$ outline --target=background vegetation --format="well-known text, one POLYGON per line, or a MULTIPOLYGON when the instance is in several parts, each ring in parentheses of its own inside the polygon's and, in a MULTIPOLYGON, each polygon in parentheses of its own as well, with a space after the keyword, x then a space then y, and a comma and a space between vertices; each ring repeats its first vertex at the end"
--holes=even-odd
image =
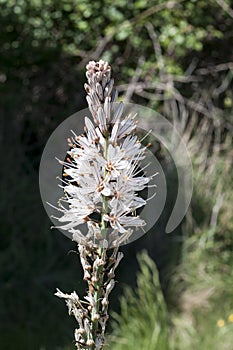
POLYGON ((38 182, 38 169, 43 148, 52 131, 68 116, 86 106, 83 84, 85 80, 85 65, 91 59, 107 59, 112 64, 115 79, 123 100, 136 102, 153 108, 171 120, 183 136, 192 158, 194 173, 194 191, 190 210, 183 225, 169 236, 164 234, 164 228, 175 198, 177 181, 172 161, 156 144, 155 149, 168 178, 169 194, 165 209, 155 227, 144 237, 124 248, 125 258, 118 270, 119 283, 114 292, 111 303, 115 321, 109 327, 109 348, 114 350, 125 349, 203 349, 231 349, 233 329, 232 269, 233 261, 232 169, 233 103, 232 87, 233 67, 233 11, 230 0, 151 0, 88 1, 84 0, 0 0, 0 141, 1 145, 0 210, 0 349, 67 350, 72 348, 74 322, 66 314, 65 306, 53 296, 56 286, 68 292, 74 289, 83 292, 82 274, 77 255, 68 252, 76 247, 58 232, 50 230, 50 223, 40 201, 38 182), (143 255, 139 255, 140 269, 135 256, 143 249, 143 255), (122 294, 122 287, 125 291, 119 302, 118 295, 122 294))

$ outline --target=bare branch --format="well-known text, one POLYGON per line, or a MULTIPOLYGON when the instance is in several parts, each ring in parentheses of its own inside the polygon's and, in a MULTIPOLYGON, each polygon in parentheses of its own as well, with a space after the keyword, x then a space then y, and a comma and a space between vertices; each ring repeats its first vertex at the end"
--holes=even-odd
POLYGON ((134 87, 137 82, 138 81, 140 77, 142 72, 142 68, 141 68, 145 62, 145 58, 141 56, 138 61, 138 65, 136 70, 132 78, 130 83, 129 83, 125 94, 124 99, 125 102, 129 102, 134 92, 134 87))
POLYGON ((220 65, 210 66, 205 68, 201 68, 196 70, 196 74, 201 75, 207 75, 211 73, 214 73, 212 74, 222 71, 228 70, 233 70, 233 62, 226 62, 228 63, 218 64, 220 65))
POLYGON ((146 18, 154 14, 155 13, 167 8, 170 9, 174 8, 175 6, 184 1, 185 0, 171 0, 158 5, 153 6, 134 17, 121 23, 112 29, 108 35, 101 39, 94 50, 89 51, 85 53, 80 51, 77 51, 77 55, 81 57, 85 57, 83 59, 78 66, 79 68, 83 68, 91 57, 93 59, 97 59, 101 56, 105 49, 107 45, 111 41, 114 36, 119 30, 124 28, 128 28, 132 25, 137 23, 146 18))
POLYGON ((218 5, 231 17, 233 18, 233 11, 227 3, 223 0, 215 0, 218 5))
POLYGON ((180 3, 184 2, 184 0, 174 0, 170 1, 167 1, 161 4, 153 6, 150 8, 144 11, 130 21, 132 23, 136 23, 154 14, 155 13, 167 8, 167 9, 171 9, 173 8, 180 3))
POLYGON ((149 22, 146 25, 148 32, 153 44, 155 54, 158 64, 159 72, 161 80, 162 81, 164 80, 165 70, 164 59, 163 61, 162 50, 159 41, 158 36, 154 29, 153 25, 149 22))
POLYGON ((221 193, 219 193, 217 197, 216 202, 212 210, 212 213, 210 223, 211 228, 213 228, 215 229, 217 225, 218 216, 223 203, 224 195, 221 193))

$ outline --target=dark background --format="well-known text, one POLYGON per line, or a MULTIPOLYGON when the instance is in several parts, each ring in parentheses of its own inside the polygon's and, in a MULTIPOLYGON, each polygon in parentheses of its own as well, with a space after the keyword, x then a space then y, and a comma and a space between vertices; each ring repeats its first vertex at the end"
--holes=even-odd
MULTIPOLYGON (((68 293, 76 289, 82 293, 84 287, 78 255, 69 251, 75 250, 75 245, 58 231, 49 229, 51 224, 42 205, 39 192, 38 177, 40 158, 47 140, 55 128, 66 118, 75 112, 87 107, 83 86, 85 79, 85 65, 90 59, 108 59, 113 69, 113 75, 124 99, 155 108, 171 120, 180 121, 181 111, 188 112, 187 125, 194 115, 196 126, 191 131, 191 137, 202 121, 206 120, 210 141, 207 155, 213 154, 213 144, 223 144, 228 136, 232 137, 232 104, 233 34, 232 11, 229 6, 224 10, 216 1, 150 1, 119 1, 117 5, 112 5, 110 1, 38 1, 15 0, 7 1, 1 0, 0 5, 0 131, 1 157, 0 184, 0 348, 6 350, 16 349, 58 349, 69 343, 73 336, 74 321, 66 316, 64 304, 53 295, 57 286, 68 293), (168 83, 173 84, 174 90, 168 90, 168 83)), ((182 232, 180 228, 168 237, 164 233, 164 228, 174 203, 177 183, 176 173, 171 159, 160 149, 157 154, 169 179, 167 205, 158 223, 146 236, 123 248, 125 257, 118 271, 118 284, 112 297, 112 309, 118 309, 118 296, 124 283, 134 285, 137 267, 136 253, 145 247, 160 269, 163 289, 169 303, 169 280, 167 272, 180 261, 182 232)), ((199 192, 194 191, 191 218, 191 223, 205 223, 212 203, 207 206, 204 198, 199 199, 199 192)), ((231 251, 232 245, 224 242, 224 249, 231 251)), ((232 231, 230 226, 226 228, 228 241, 232 231)), ((192 156, 205 151, 200 148, 192 156)))

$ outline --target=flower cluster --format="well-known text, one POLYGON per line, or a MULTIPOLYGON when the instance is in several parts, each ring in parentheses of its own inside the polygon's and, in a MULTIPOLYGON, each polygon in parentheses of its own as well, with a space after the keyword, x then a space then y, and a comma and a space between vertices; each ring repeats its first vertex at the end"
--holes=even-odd
POLYGON ((59 228, 70 232, 74 241, 78 243, 79 254, 84 273, 84 279, 88 285, 87 295, 82 302, 76 292, 67 294, 57 290, 56 296, 66 300, 69 311, 76 319, 79 327, 75 330, 76 347, 80 350, 91 349, 101 350, 105 343, 105 332, 108 313, 109 296, 115 284, 115 270, 123 256, 118 250, 120 244, 125 242, 132 234, 134 229, 143 228, 145 222, 136 214, 136 210, 146 205, 146 200, 140 197, 139 192, 148 187, 151 177, 144 176, 144 168, 140 165, 145 156, 146 147, 142 145, 135 133, 136 128, 135 115, 129 115, 123 116, 123 103, 116 103, 117 93, 113 86, 115 82, 111 78, 111 69, 107 62, 101 61, 97 62, 91 61, 87 66, 87 74, 88 84, 85 84, 88 106, 93 119, 86 117, 84 133, 78 136, 73 131, 73 136, 69 140, 70 149, 65 161, 60 161, 63 166, 62 188, 65 194, 60 200, 58 210, 63 214, 58 220, 61 224, 59 228), (88 231, 86 235, 82 231, 79 226, 83 224, 87 225, 88 231), (114 248, 110 256, 109 248, 114 248))
POLYGON ((117 93, 113 86, 115 82, 111 78, 111 69, 107 62, 101 60, 97 62, 91 61, 87 66, 87 74, 88 84, 84 84, 87 95, 87 101, 94 123, 86 116, 85 121, 85 127, 84 134, 77 136, 74 132, 70 141, 69 161, 63 163, 63 179, 68 178, 62 182, 66 196, 61 199, 59 206, 63 214, 58 220, 63 224, 59 227, 72 233, 81 244, 97 243, 106 238, 111 245, 118 245, 129 237, 133 233, 133 228, 144 227, 145 221, 135 215, 135 211, 146 204, 145 200, 140 197, 137 192, 146 188, 151 178, 141 175, 140 162, 144 157, 146 147, 143 147, 135 133, 136 128, 135 115, 128 115, 123 117, 123 103, 116 104, 117 93), (87 223, 88 233, 86 237, 78 228, 79 224, 87 223))

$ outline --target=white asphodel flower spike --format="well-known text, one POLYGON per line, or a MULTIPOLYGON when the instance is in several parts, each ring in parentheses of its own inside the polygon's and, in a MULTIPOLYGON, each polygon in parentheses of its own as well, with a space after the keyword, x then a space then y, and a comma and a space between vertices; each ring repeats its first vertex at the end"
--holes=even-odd
MULTIPOLYGON (((144 221, 135 215, 135 211, 140 207, 146 204, 146 201, 139 197, 137 193, 147 187, 151 178, 133 175, 140 166, 140 162, 145 156, 145 150, 135 133, 136 127, 135 116, 127 115, 123 117, 123 103, 116 104, 117 93, 113 87, 114 81, 111 77, 111 68, 107 62, 101 60, 97 62, 91 61, 87 66, 87 74, 88 84, 85 84, 88 105, 93 119, 85 118, 85 133, 79 136, 74 133, 71 141, 73 145, 68 153, 70 157, 71 163, 60 162, 64 165, 64 175, 70 179, 64 186, 65 195, 62 200, 66 202, 67 206, 60 205, 59 209, 65 214, 57 220, 62 223, 61 229, 74 233, 77 241, 79 234, 78 225, 89 222, 89 226, 98 225, 102 235, 96 229, 92 234, 96 232, 98 237, 91 237, 89 231, 87 235, 86 244, 101 244, 101 240, 107 239, 110 246, 117 243, 117 238, 124 242, 123 232, 127 240, 132 232, 131 227, 141 228, 145 225, 144 221), (89 215, 94 213, 97 215, 89 215)), ((80 235, 80 243, 83 242, 83 235, 80 235)))
POLYGON ((123 103, 116 104, 118 94, 114 88, 114 81, 111 77, 111 68, 107 62, 100 60, 99 62, 89 61, 86 74, 88 82, 85 86, 87 97, 88 106, 93 119, 85 118, 85 126, 83 135, 77 135, 72 131, 73 136, 69 140, 68 161, 59 161, 63 166, 63 177, 61 186, 64 190, 64 195, 58 203, 58 212, 63 214, 56 218, 59 223, 57 227, 70 232, 73 238, 78 244, 80 259, 84 272, 84 279, 88 284, 88 294, 81 301, 75 291, 70 294, 63 293, 58 289, 56 295, 66 300, 69 311, 76 319, 79 327, 75 330, 76 349, 102 350, 105 342, 105 332, 108 313, 109 295, 115 284, 115 270, 123 256, 118 250, 120 244, 124 244, 134 234, 134 230, 142 230, 146 223, 136 214, 136 210, 146 205, 147 201, 139 196, 138 192, 150 187, 149 183, 153 176, 147 178, 144 174, 144 170, 147 166, 140 166, 140 162, 145 158, 146 147, 141 144, 135 132, 136 128, 135 115, 124 115, 123 103), (87 229, 87 234, 81 232, 84 224, 87 229), (114 248, 111 255, 107 249, 114 248))

